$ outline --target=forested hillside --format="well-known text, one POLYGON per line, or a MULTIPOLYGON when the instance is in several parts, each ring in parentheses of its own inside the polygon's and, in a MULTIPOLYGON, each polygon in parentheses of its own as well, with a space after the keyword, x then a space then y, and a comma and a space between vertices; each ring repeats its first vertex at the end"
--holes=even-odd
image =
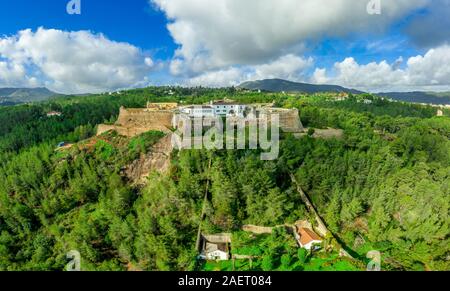
POLYGON ((205 232, 238 232, 243 224, 274 226, 310 217, 288 175, 292 173, 310 197, 331 231, 355 260, 339 259, 334 251, 306 255, 295 248, 278 231, 262 241, 257 252, 263 260, 253 268, 266 270, 363 269, 368 250, 379 250, 382 254, 382 268, 386 270, 450 270, 449 228, 450 180, 450 117, 437 117, 433 107, 388 102, 369 95, 350 97, 347 101, 335 102, 331 94, 299 95, 245 93, 232 89, 172 88, 176 95, 167 98, 167 88, 159 87, 121 92, 117 94, 55 99, 49 102, 0 108, 0 270, 63 270, 67 263, 66 254, 73 249, 81 253, 83 270, 197 270, 202 268, 196 260, 195 244, 206 183, 211 182, 206 210, 205 232), (225 151, 185 150, 173 154, 170 172, 165 175, 153 173, 144 187, 132 185, 123 174, 123 168, 148 151, 164 134, 154 131, 129 140, 111 132, 94 138, 96 124, 114 122, 121 107, 144 107, 147 101, 197 104, 224 97, 248 103, 276 101, 277 106, 298 108, 304 125, 309 128, 341 128, 345 134, 342 139, 315 139, 309 135, 299 138, 284 133, 278 160, 262 162, 258 151, 247 150, 225 151), (58 143, 62 141, 76 145, 68 149, 55 150, 58 143), (47 117, 46 113, 52 110, 62 111, 61 117, 47 117), (315 262, 328 259, 328 263, 316 267, 315 262), (373 104, 364 104, 361 99, 373 99, 373 104))
POLYGON ((10 104, 18 104, 22 103, 31 102, 45 101, 49 99, 58 95, 57 93, 51 91, 46 88, 0 88, 0 106, 6 106, 10 104))
POLYGON ((240 85, 239 84, 239 88, 250 90, 259 90, 269 92, 295 92, 300 93, 311 94, 325 92, 330 92, 339 93, 343 92, 348 93, 359 94, 364 93, 357 90, 345 88, 341 86, 333 85, 322 85, 312 84, 293 82, 285 80, 279 79, 266 79, 264 80, 252 81, 246 82, 240 85))

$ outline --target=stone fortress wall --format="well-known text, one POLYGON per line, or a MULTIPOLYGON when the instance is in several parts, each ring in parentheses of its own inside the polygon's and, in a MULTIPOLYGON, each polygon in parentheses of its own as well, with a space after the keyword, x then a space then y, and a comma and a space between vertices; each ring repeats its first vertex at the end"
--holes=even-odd
MULTIPOLYGON (((173 121, 175 116, 178 112, 178 104, 174 103, 148 103, 147 108, 133 109, 128 109, 121 107, 118 119, 114 125, 108 125, 102 124, 98 125, 97 135, 100 135, 108 131, 113 130, 117 131, 121 135, 131 137, 153 130, 170 133, 173 126, 173 121)), ((303 132, 304 128, 300 120, 298 109, 288 109, 268 107, 259 107, 254 109, 255 122, 263 118, 270 121, 272 114, 279 114, 280 127, 284 132, 297 133, 303 132)))
POLYGON ((116 125, 128 127, 138 127, 143 128, 158 127, 156 128, 164 127, 168 128, 168 129, 172 127, 172 120, 174 115, 174 111, 170 110, 159 110, 137 109, 126 109, 122 107, 120 110, 119 116, 116 125))
MULTIPOLYGON (((252 124, 258 124, 258 122, 267 122, 267 125, 270 126, 273 115, 277 114, 279 118, 279 125, 283 132, 290 133, 302 133, 304 130, 303 123, 302 125, 300 118, 298 109, 292 109, 276 108, 264 106, 265 107, 260 107, 254 108, 250 113, 245 120, 247 125, 252 124)), ((229 117, 228 120, 237 125, 242 119, 238 117, 229 117)))
POLYGON ((271 120, 271 115, 276 114, 279 116, 280 127, 284 132, 293 133, 297 133, 305 131, 300 119, 299 112, 297 109, 270 108, 266 108, 261 111, 260 115, 267 120, 271 120))
POLYGON ((118 119, 114 125, 108 125, 102 124, 98 125, 97 134, 98 136, 108 131, 113 130, 117 131, 121 135, 131 137, 142 134, 146 132, 154 130, 169 133, 172 126, 172 122, 174 115, 174 111, 170 110, 140 109, 126 109, 121 106, 118 119))

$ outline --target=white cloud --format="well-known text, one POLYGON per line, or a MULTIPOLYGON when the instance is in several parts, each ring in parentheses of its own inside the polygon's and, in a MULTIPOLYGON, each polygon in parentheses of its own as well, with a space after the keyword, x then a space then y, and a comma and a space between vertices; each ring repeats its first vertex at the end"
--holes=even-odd
POLYGON ((21 86, 25 84, 25 86, 30 87, 34 86, 38 83, 36 79, 32 77, 28 77, 24 66, 20 64, 16 64, 5 61, 0 61, 0 85, 4 87, 12 87, 21 86))
POLYGON ((245 78, 245 74, 244 69, 233 67, 229 67, 231 68, 221 70, 213 71, 208 72, 187 80, 184 85, 193 86, 218 87, 222 87, 235 86, 240 84, 245 78))
POLYGON ((450 46, 444 45, 430 50, 426 54, 409 58, 406 63, 404 68, 400 68, 400 63, 404 58, 400 58, 391 65, 387 61, 375 62, 363 65, 358 64, 354 58, 347 58, 341 62, 336 63, 332 71, 328 77, 325 69, 316 70, 316 74, 320 77, 312 79, 318 83, 322 83, 326 82, 363 90, 374 91, 392 90, 396 88, 400 90, 420 90, 437 89, 444 90, 450 88, 450 46))
POLYGON ((311 78, 311 82, 313 83, 322 84, 326 84, 330 81, 329 79, 326 75, 326 69, 324 69, 316 68, 311 78))
POLYGON ((29 29, 21 31, 15 36, 0 38, 0 85, 29 86, 45 85, 51 89, 64 93, 72 93, 95 92, 120 88, 126 88, 147 82, 146 77, 154 64, 151 58, 144 56, 143 52, 138 48, 129 44, 111 41, 101 34, 93 34, 88 31, 67 32, 59 30, 39 28, 35 33, 29 29))
POLYGON ((255 79, 278 78, 286 79, 298 80, 305 76, 306 72, 304 72, 314 64, 312 58, 305 59, 294 55, 290 54, 281 57, 274 61, 267 64, 259 65, 254 67, 255 71, 254 76, 251 77, 255 79))
POLYGON ((206 70, 219 70, 235 65, 252 65, 259 64, 284 55, 301 53, 306 41, 315 40, 328 36, 339 37, 358 31, 371 32, 378 32, 383 30, 386 26, 410 12, 429 4, 431 0, 391 0, 382 2, 382 15, 368 15, 366 8, 368 1, 342 0, 233 0, 151 0, 151 2, 165 12, 170 21, 168 28, 176 43, 180 46, 175 55, 171 70, 173 74, 186 74, 190 75, 202 73, 206 70))
POLYGON ((187 80, 185 85, 218 87, 235 86, 246 81, 274 78, 279 78, 293 81, 308 82, 319 84, 334 84, 372 92, 397 90, 401 91, 424 90, 450 90, 450 46, 444 45, 437 48, 431 49, 423 55, 412 57, 405 61, 400 56, 393 64, 384 60, 379 62, 373 62, 366 64, 359 64, 353 57, 349 57, 340 62, 337 62, 331 70, 324 68, 315 68, 311 75, 310 71, 314 68, 314 62, 311 58, 307 59, 290 54, 279 58, 267 64, 251 66, 231 66, 224 69, 209 71, 187 80))
POLYGON ((275 78, 287 79, 295 81, 303 80, 306 76, 306 72, 313 64, 313 60, 310 58, 306 59, 290 54, 281 57, 269 63, 260 65, 250 66, 231 67, 224 69, 206 72, 188 80, 186 85, 198 85, 214 87, 236 86, 245 81, 275 78))

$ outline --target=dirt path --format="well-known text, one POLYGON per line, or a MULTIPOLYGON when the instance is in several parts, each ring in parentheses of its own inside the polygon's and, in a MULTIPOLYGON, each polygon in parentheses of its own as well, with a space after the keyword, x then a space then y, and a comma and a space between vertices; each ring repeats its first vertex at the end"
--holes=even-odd
POLYGON ((292 182, 296 185, 297 190, 300 195, 303 202, 304 202, 308 209, 308 211, 314 215, 318 226, 316 230, 317 230, 322 237, 326 237, 327 235, 331 233, 326 226, 323 220, 320 216, 312 203, 297 181, 294 175, 292 173, 290 174, 292 182))
POLYGON ((205 215, 206 210, 206 206, 208 199, 208 194, 210 183, 210 179, 209 175, 212 164, 212 156, 209 161, 207 172, 207 182, 206 186, 204 199, 203 202, 202 209, 198 231, 196 243, 196 249, 199 251, 201 251, 201 233, 202 225, 205 215))
MULTIPOLYGON (((292 181, 296 186, 297 190, 299 193, 303 202, 304 202, 307 207, 308 211, 314 215, 317 223, 318 225, 316 229, 322 237, 326 237, 329 236, 333 237, 337 241, 335 236, 332 233, 326 226, 323 220, 320 216, 316 209, 307 195, 303 190, 299 184, 295 177, 291 172, 290 174, 292 181)), ((353 259, 353 258, 338 242, 338 247, 340 256, 343 256, 348 257, 353 259)))

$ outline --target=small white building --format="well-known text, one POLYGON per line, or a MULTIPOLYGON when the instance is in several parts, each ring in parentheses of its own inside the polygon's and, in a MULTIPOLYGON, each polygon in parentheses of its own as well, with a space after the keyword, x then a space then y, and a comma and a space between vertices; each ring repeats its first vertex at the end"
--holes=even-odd
POLYGON ((205 256, 206 260, 229 260, 230 256, 229 254, 228 245, 225 243, 206 243, 205 252, 205 256))
POLYGON ((223 233, 224 234, 206 235, 202 235, 202 248, 200 258, 207 260, 219 261, 228 260, 230 259, 230 254, 231 234, 223 233))

